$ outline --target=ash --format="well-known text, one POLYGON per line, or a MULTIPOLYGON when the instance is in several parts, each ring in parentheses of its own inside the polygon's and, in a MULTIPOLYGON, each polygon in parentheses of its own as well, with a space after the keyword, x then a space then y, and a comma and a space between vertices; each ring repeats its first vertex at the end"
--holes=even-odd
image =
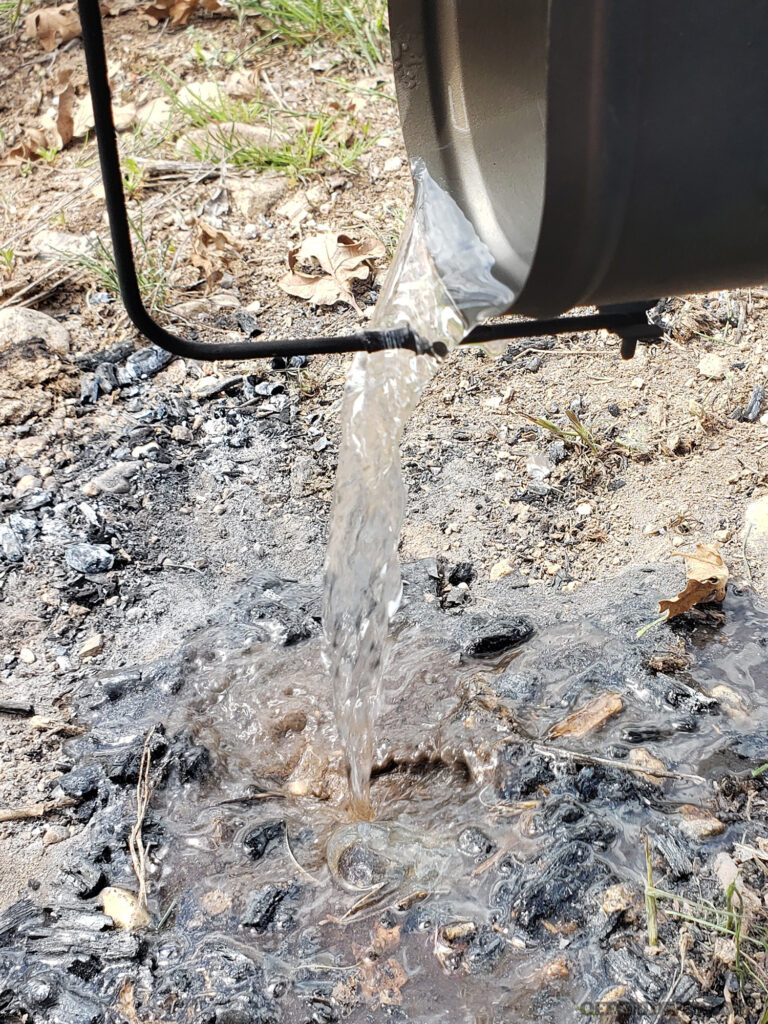
MULTIPOLYGON (((331 1021, 577 1021, 588 1011, 607 1021, 650 1022, 672 1015, 692 1021, 725 1020, 736 1003, 745 1021, 757 1020, 758 1002, 706 922, 724 921, 723 864, 737 865, 745 903, 760 885, 760 852, 768 848, 764 775, 752 775, 766 748, 768 614, 751 592, 733 587, 724 605, 637 640, 636 633, 651 618, 655 595, 673 583, 669 571, 648 566, 571 598, 500 584, 493 603, 456 608, 447 601, 450 571, 432 559, 404 568, 406 598, 393 627, 386 699, 371 789, 378 820, 368 825, 345 820, 343 768, 320 657, 320 586, 262 570, 168 656, 93 676, 78 694, 76 712, 88 731, 67 745, 67 768, 52 793, 82 827, 45 898, 32 890, 0 916, 0 1017, 9 1023, 94 1024, 99 1021, 191 1021, 201 1024, 331 1021), (151 927, 122 931, 101 909, 104 887, 137 888, 127 842, 136 818, 136 786, 145 744, 151 755, 152 799, 144 823, 151 927), (657 899, 658 947, 648 953, 646 836, 657 899), (612 710, 582 729, 572 716, 607 693, 612 710), (683 899, 696 901, 697 914, 680 919, 683 899)), ((758 905, 749 928, 764 927, 758 905)))

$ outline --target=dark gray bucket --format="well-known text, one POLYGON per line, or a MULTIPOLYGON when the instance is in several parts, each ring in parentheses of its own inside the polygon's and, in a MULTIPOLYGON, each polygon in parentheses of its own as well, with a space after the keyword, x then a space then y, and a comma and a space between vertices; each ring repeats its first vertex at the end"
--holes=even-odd
POLYGON ((519 295, 512 311, 530 316, 552 316, 578 305, 597 305, 752 284, 768 280, 768 4, 755 0, 446 0, 389 0, 394 64, 405 140, 410 157, 423 157, 432 176, 455 198, 497 259, 497 275, 519 295))

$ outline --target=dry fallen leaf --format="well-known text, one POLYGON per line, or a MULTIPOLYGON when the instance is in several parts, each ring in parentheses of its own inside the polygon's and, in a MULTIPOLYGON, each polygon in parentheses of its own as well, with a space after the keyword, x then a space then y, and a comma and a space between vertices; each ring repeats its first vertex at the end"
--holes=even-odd
POLYGON ((384 257, 385 247, 377 238, 369 237, 355 243, 348 235, 329 232, 308 237, 297 250, 293 250, 289 255, 289 272, 279 282, 281 289, 290 295, 311 301, 317 305, 332 305, 340 301, 346 302, 361 312, 350 287, 353 281, 370 279, 371 271, 370 261, 384 257), (304 272, 298 267, 310 265, 315 260, 322 272, 318 274, 304 272))
POLYGON ((55 104, 55 112, 52 116, 48 114, 41 118, 38 125, 27 129, 19 142, 10 149, 2 161, 3 165, 41 158, 44 152, 57 152, 63 149, 72 141, 74 129, 74 111, 75 94, 74 87, 71 83, 71 72, 64 70, 58 74, 53 86, 53 93, 55 104))
POLYGON ((185 26, 199 5, 209 12, 215 12, 222 9, 222 5, 216 0, 155 0, 154 4, 143 11, 140 16, 148 21, 153 26, 162 21, 170 19, 171 24, 175 26, 185 26))
POLYGON ((24 37, 28 39, 37 38, 43 50, 50 53, 57 45, 65 43, 81 35, 81 27, 75 3, 67 3, 57 7, 42 8, 27 15, 25 19, 25 30, 24 37))
POLYGON ((699 545, 693 553, 674 552, 674 557, 685 557, 687 568, 687 584, 684 590, 673 599, 659 601, 659 612, 670 618, 675 617, 686 612, 696 605, 711 601, 723 601, 726 595, 729 572, 720 554, 719 546, 715 544, 699 545))
POLYGON ((581 738, 600 726, 623 709, 623 702, 619 694, 611 692, 607 692, 600 695, 556 725, 549 731, 549 737, 553 739, 564 737, 581 738))
POLYGON ((197 225, 196 236, 190 260, 191 265, 199 268, 205 276, 207 290, 215 286, 223 275, 223 270, 241 247, 239 241, 229 233, 200 220, 197 225))

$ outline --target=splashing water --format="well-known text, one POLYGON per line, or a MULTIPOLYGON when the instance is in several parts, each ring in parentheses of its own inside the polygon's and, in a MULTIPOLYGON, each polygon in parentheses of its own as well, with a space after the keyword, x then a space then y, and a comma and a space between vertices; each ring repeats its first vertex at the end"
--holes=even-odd
MULTIPOLYGON (((342 435, 325 575, 324 624, 338 727, 345 752, 352 810, 359 817, 371 817, 369 785, 374 743, 374 726, 380 706, 386 662, 388 625, 400 602, 401 584, 397 550, 406 500, 399 451, 405 425, 438 365, 434 355, 395 349, 355 356, 347 380, 342 411, 342 435)), ((435 346, 454 348, 480 319, 509 308, 514 295, 492 276, 493 258, 455 202, 432 180, 422 162, 416 162, 413 169, 417 196, 374 314, 371 326, 382 329, 410 326, 428 349, 435 346)))

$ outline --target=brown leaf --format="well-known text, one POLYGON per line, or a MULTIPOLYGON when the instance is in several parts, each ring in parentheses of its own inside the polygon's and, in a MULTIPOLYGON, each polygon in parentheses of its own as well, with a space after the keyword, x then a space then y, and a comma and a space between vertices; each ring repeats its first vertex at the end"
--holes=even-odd
POLYGON ((350 286, 354 280, 366 280, 370 277, 372 260, 383 257, 385 253, 384 245, 377 239, 370 236, 356 243, 346 235, 332 232, 308 237, 297 250, 293 250, 289 255, 289 272, 280 280, 279 285, 286 293, 312 302, 317 305, 332 305, 339 301, 347 302, 361 313, 350 286), (314 261, 320 266, 321 274, 308 273, 296 268, 310 264, 314 261))
POLYGON ((27 15, 25 19, 25 30, 24 37, 30 39, 37 38, 43 50, 50 53, 57 45, 65 43, 81 35, 81 27, 78 15, 74 3, 65 3, 58 7, 42 8, 27 15))
POLYGON ((143 11, 140 16, 148 21, 151 25, 155 25, 162 21, 170 19, 172 26, 186 26, 193 13, 201 6, 207 11, 214 12, 221 10, 223 6, 216 0, 155 0, 154 4, 143 11))
POLYGON ((74 87, 69 83, 59 96, 55 127, 52 133, 52 140, 56 149, 64 149, 72 140, 74 133, 74 116, 73 112, 75 95, 74 87))
POLYGON ((623 708, 623 702, 618 693, 607 692, 599 695, 582 708, 573 713, 552 728, 549 733, 549 737, 553 739, 564 737, 581 738, 602 725, 610 718, 620 712, 623 708))
POLYGON ((684 590, 673 599, 659 601, 659 613, 667 613, 668 618, 675 617, 686 612, 696 605, 712 601, 722 602, 726 595, 729 572, 720 554, 719 546, 715 544, 699 545, 694 553, 675 552, 673 556, 685 558, 687 566, 687 584, 684 590))
POLYGON ((15 163, 38 158, 41 150, 48 147, 48 136, 42 129, 30 128, 26 133, 22 140, 9 150, 2 163, 15 163))
POLYGON ((206 278, 206 290, 213 288, 223 276, 223 269, 241 248, 240 242, 231 234, 221 229, 216 228, 202 220, 197 223, 197 231, 192 253, 190 257, 190 264, 201 269, 206 278))

